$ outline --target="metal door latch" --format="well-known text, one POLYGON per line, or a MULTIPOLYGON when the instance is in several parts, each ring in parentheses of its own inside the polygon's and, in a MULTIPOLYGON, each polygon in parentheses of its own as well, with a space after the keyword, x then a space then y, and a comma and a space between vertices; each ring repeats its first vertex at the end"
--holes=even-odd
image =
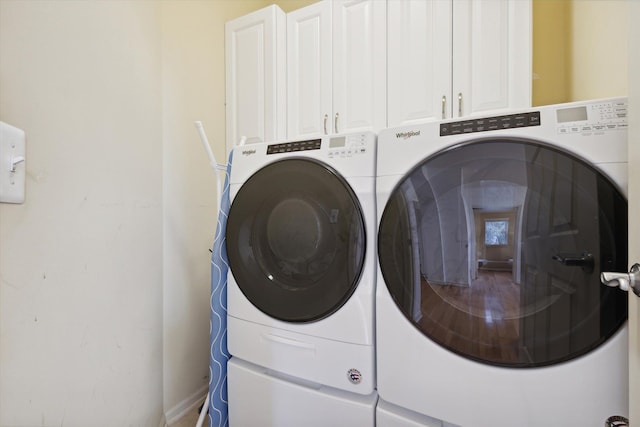
POLYGON ((630 269, 629 273, 607 272, 602 272, 600 277, 603 284, 612 287, 620 287, 621 290, 627 291, 632 290, 636 295, 640 297, 640 264, 636 263, 630 269))

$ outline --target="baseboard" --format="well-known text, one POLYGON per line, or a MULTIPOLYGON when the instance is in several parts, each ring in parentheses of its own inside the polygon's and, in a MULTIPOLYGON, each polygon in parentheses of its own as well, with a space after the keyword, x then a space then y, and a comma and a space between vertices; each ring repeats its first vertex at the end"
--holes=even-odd
POLYGON ((170 409, 165 414, 165 423, 163 427, 167 427, 177 421, 189 412, 198 408, 205 401, 209 386, 205 385, 191 395, 170 409))

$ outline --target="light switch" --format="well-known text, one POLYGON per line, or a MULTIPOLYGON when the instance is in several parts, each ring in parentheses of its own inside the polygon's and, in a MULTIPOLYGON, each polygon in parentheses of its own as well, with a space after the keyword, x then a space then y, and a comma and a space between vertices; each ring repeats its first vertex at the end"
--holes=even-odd
POLYGON ((24 131, 0 121, 0 202, 13 203, 23 203, 25 199, 26 169, 26 139, 24 131))

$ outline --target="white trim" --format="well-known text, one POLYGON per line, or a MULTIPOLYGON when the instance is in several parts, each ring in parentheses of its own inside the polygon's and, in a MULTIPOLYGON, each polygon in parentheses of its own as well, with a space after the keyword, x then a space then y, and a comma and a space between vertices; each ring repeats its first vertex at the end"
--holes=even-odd
POLYGON ((167 427, 180 419, 190 411, 195 409, 205 401, 209 386, 208 384, 199 389, 194 393, 167 411, 165 413, 165 422, 163 427, 167 427))

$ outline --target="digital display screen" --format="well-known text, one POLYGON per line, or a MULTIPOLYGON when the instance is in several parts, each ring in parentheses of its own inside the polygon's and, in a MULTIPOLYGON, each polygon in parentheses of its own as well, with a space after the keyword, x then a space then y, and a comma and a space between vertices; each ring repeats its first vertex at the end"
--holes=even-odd
POLYGON ((334 148, 345 147, 346 143, 346 138, 344 137, 335 137, 330 139, 329 146, 330 148, 334 148))
POLYGON ((557 123, 562 123, 580 121, 584 121, 588 119, 586 106, 579 106, 581 107, 576 107, 560 109, 556 110, 557 118, 557 123))

